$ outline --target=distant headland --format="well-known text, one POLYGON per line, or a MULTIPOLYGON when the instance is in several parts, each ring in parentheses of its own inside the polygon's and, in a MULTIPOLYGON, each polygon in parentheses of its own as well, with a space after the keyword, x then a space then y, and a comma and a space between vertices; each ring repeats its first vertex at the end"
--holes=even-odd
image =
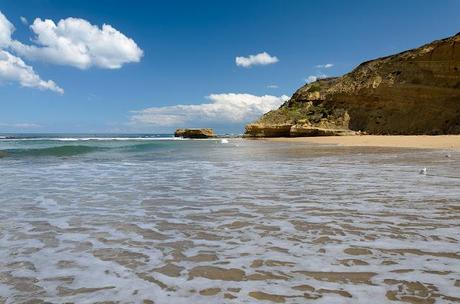
POLYGON ((260 119, 246 126, 245 137, 292 137, 364 134, 385 135, 419 135, 460 134, 460 32, 452 37, 435 41, 412 50, 362 63, 351 72, 341 77, 321 79, 305 85, 296 91, 293 96, 278 109, 264 114, 260 119))

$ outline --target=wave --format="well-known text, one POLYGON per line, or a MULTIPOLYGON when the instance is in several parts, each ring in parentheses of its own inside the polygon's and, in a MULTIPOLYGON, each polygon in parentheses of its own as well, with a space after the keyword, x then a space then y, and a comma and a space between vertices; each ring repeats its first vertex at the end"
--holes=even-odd
POLYGON ((102 150, 106 150, 106 148, 101 147, 78 145, 65 145, 61 146, 42 148, 34 148, 14 149, 10 149, 0 150, 0 157, 15 156, 55 156, 59 157, 66 156, 72 156, 90 153, 102 150))
MULTIPOLYGON (((183 142, 190 139, 167 137, 59 137, 55 138, 47 137, 33 138, 9 139, 0 139, 0 158, 9 157, 34 157, 51 156, 58 157, 75 156, 103 151, 110 158, 116 158, 128 154, 132 156, 137 157, 146 152, 151 158, 152 153, 160 153, 157 155, 162 155, 164 151, 180 150, 183 142)), ((101 153, 98 156, 104 157, 101 153)), ((208 139, 215 141, 218 139, 208 139)))
POLYGON ((0 136, 0 140, 28 141, 67 141, 71 142, 86 141, 154 141, 177 140, 185 140, 180 137, 67 137, 69 138, 63 137, 29 137, 31 138, 25 137, 10 137, 0 136))
POLYGON ((134 140, 129 143, 125 141, 121 144, 114 141, 111 144, 109 141, 85 143, 80 145, 71 143, 66 144, 65 141, 61 143, 56 143, 52 146, 40 147, 34 147, 36 143, 22 147, 6 148, 0 149, 0 158, 5 157, 22 157, 27 156, 31 157, 50 156, 62 157, 63 156, 73 156, 103 151, 110 153, 111 151, 117 153, 134 153, 151 151, 170 147, 173 141, 152 141, 142 142, 134 140))

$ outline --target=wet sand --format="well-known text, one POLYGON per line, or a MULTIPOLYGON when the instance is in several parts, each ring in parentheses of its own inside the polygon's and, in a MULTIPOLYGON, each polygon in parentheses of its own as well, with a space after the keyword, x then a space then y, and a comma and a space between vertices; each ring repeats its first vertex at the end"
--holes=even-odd
POLYGON ((460 135, 451 135, 431 136, 427 135, 411 136, 397 136, 393 135, 389 136, 367 135, 361 136, 338 136, 316 137, 279 138, 269 138, 264 140, 279 142, 298 142, 320 144, 346 146, 377 147, 393 147, 410 148, 433 149, 460 149, 460 135))
POLYGON ((179 142, 168 147, 168 159, 156 151, 144 159, 132 158, 101 160, 100 155, 83 158, 4 159, 0 197, 0 303, 154 303, 158 304, 257 303, 263 304, 334 303, 460 303, 460 175, 460 152, 437 150, 329 146, 230 139, 226 146, 217 141, 179 142), (428 167, 428 175, 418 174, 421 167, 428 167))

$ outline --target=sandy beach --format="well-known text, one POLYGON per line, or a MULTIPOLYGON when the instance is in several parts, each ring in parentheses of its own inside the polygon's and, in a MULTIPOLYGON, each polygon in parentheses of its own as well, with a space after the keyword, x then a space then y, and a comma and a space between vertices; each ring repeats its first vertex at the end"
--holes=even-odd
POLYGON ((419 148, 422 149, 460 149, 460 135, 452 135, 430 136, 426 135, 412 136, 390 136, 364 135, 362 136, 339 136, 317 137, 278 138, 270 138, 265 140, 281 142, 297 142, 345 146, 383 147, 419 148))

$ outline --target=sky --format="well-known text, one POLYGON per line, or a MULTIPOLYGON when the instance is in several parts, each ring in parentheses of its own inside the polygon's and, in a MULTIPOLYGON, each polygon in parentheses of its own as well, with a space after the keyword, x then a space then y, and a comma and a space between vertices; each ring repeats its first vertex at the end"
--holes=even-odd
POLYGON ((410 49, 460 32, 460 0, 431 1, 415 0, 383 1, 232 0, 212 1, 180 1, 30 0, 26 1, 0 0, 0 133, 170 133, 179 127, 212 127, 219 133, 242 133, 245 125, 267 111, 277 108, 305 83, 322 77, 343 75, 364 61, 410 49))

